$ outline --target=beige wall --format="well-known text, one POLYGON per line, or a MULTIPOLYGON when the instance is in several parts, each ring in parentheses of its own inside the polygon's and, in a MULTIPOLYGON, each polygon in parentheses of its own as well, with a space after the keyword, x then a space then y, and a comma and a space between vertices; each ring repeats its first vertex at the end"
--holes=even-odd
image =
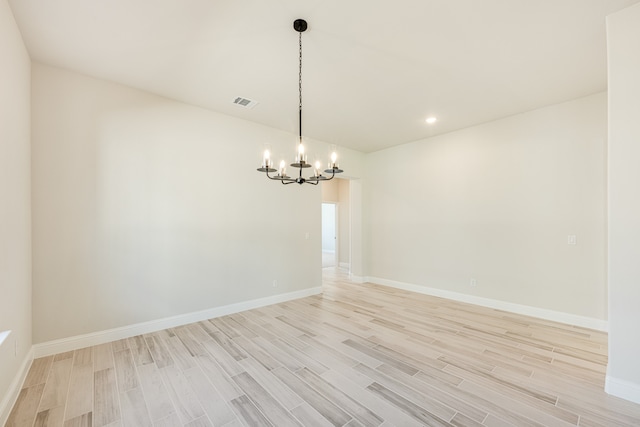
POLYGON ((607 381, 607 392, 640 403, 640 336, 638 332, 640 320, 640 169, 638 162, 640 153, 640 5, 636 5, 609 16, 607 22, 609 75, 609 216, 609 305, 610 309, 609 358, 607 381))
MULTIPOLYGON (((271 143, 275 152, 293 151, 292 135, 145 93, 134 89, 50 67, 33 64, 33 125, 34 341, 38 343, 314 287, 321 285, 320 234, 320 188, 311 186, 283 185, 270 181, 255 170, 261 159, 262 143, 271 143)), ((357 153, 345 151, 343 162, 358 168, 357 153)), ((327 146, 315 142, 309 150, 327 153, 327 146)))
POLYGON ((30 60, 6 0, 0 0, 0 276, 0 332, 8 330, 13 331, 0 348, 0 425, 2 421, 4 405, 11 403, 5 393, 14 379, 20 374, 20 367, 26 359, 31 346, 31 247, 30 162, 30 60))
POLYGON ((338 183, 337 179, 335 179, 321 184, 321 195, 323 203, 335 203, 339 202, 338 183))
POLYGON ((528 306, 600 320, 607 320, 605 189, 605 157, 607 129, 606 93, 600 93, 592 96, 510 117, 448 134, 377 152, 367 156, 368 177, 365 191, 366 225, 369 276, 389 280, 528 306), (576 235, 578 245, 567 245, 568 235, 576 235), (473 277, 478 286, 469 286, 473 277))

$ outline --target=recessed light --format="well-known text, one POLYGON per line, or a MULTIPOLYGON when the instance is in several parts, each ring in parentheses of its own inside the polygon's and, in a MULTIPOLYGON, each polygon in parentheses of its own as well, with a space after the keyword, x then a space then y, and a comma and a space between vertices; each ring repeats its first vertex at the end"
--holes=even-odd
POLYGON ((427 124, 434 124, 437 120, 437 118, 435 117, 429 117, 425 120, 427 124))

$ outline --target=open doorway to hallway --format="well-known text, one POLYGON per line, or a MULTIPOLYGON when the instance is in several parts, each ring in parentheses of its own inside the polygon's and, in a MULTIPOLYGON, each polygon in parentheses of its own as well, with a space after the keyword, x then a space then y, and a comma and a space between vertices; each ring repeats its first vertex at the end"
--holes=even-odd
POLYGON ((351 267, 351 249, 350 180, 337 178, 330 181, 322 183, 322 263, 323 269, 340 269, 346 273, 350 273, 351 267))
POLYGON ((337 203, 322 203, 322 268, 333 267, 337 265, 337 228, 337 203))

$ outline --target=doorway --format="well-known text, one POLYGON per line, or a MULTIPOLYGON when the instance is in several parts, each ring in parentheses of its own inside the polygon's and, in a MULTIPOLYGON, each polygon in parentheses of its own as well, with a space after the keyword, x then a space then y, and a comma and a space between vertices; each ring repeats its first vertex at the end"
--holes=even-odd
POLYGON ((322 203, 322 267, 324 268, 337 266, 338 248, 337 211, 337 205, 334 203, 322 203))
POLYGON ((362 229, 361 194, 360 180, 337 178, 322 183, 321 231, 322 235, 322 265, 326 272, 332 270, 346 273, 357 280, 362 279, 362 256, 361 233, 362 229))

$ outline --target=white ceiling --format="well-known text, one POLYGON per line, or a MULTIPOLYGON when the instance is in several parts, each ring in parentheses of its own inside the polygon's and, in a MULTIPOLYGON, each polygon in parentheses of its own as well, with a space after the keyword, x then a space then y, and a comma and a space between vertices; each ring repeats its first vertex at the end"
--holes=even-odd
POLYGON ((291 24, 297 18, 307 19, 310 28, 303 35, 304 62, 303 77, 303 135, 365 152, 370 152, 606 90, 606 49, 605 16, 640 0, 155 0, 9 0, 32 59, 153 92, 171 98, 297 134, 297 73, 298 37, 291 24), (244 109, 231 103, 238 95, 260 102, 254 109, 244 109), (440 120, 428 127, 423 120, 433 114, 440 120))

